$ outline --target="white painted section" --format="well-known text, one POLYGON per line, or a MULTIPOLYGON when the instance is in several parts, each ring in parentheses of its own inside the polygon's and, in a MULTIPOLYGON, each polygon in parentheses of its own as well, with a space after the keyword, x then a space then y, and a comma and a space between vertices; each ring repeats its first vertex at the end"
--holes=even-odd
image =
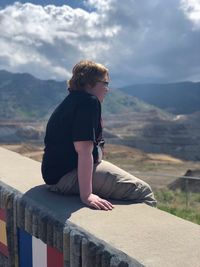
POLYGON ((47 267, 47 248, 46 244, 39 239, 38 239, 33 236, 32 237, 32 249, 33 267, 47 267))

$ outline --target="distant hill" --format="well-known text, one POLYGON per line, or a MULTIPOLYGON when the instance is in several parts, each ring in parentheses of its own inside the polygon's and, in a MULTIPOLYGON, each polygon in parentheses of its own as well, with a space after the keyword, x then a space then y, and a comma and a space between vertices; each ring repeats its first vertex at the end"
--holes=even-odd
MULTIPOLYGON (((42 120, 47 119, 56 106, 61 102, 68 93, 67 90, 65 81, 61 82, 50 80, 41 80, 36 78, 29 74, 24 73, 22 74, 16 74, 1 70, 0 73, 0 120, 36 120, 34 119, 42 120)), ((103 106, 104 114, 118 114, 126 112, 141 111, 156 110, 165 116, 165 113, 154 107, 143 102, 132 96, 127 95, 117 90, 113 90, 108 95, 103 106)))
POLYGON ((103 110, 104 114, 109 115, 113 114, 119 116, 123 114, 135 112, 138 113, 143 113, 154 112, 163 118, 169 118, 170 114, 152 105, 148 104, 141 100, 133 96, 131 96, 125 93, 115 89, 116 90, 111 90, 107 95, 103 103, 103 110))
POLYGON ((59 82, 51 80, 44 81, 37 79, 31 75, 27 74, 15 74, 5 71, 0 70, 0 118, 9 120, 10 119, 27 119, 44 118, 54 107, 58 103, 59 103, 66 93, 66 86, 65 82, 59 82))
POLYGON ((141 100, 152 105, 154 105, 160 108, 168 111, 175 114, 189 114, 200 110, 200 82, 192 83, 194 82, 178 82, 180 83, 157 84, 137 84, 124 87, 119 89, 123 92, 136 97, 141 100))

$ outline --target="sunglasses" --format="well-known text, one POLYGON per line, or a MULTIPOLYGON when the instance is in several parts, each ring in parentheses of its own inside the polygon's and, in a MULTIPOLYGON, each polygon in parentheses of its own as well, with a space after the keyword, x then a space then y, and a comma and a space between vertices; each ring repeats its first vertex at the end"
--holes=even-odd
POLYGON ((109 83, 108 81, 97 80, 97 82, 100 82, 104 84, 104 86, 108 87, 109 83))

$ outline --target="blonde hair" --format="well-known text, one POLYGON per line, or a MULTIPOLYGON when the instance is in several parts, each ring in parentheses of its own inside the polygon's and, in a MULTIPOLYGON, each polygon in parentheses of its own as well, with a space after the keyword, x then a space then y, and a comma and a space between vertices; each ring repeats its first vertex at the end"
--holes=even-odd
POLYGON ((108 69, 103 65, 99 63, 96 63, 92 61, 86 60, 82 60, 73 67, 72 73, 72 77, 68 82, 68 86, 69 86, 68 90, 70 91, 79 90, 85 90, 87 85, 90 84, 88 85, 94 86, 98 80, 103 78, 106 74, 107 75, 109 76, 108 69))

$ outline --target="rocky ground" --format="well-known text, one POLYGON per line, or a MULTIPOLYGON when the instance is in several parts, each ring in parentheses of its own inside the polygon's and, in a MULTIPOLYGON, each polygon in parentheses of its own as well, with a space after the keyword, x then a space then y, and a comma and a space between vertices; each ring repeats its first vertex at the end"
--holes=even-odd
POLYGON ((151 113, 134 113, 124 114, 121 116, 109 116, 105 122, 105 126, 109 133, 116 136, 108 139, 109 143, 120 144, 140 149, 148 153, 156 153, 167 154, 180 159, 192 161, 200 161, 200 153, 199 155, 200 147, 200 112, 188 115, 176 115, 162 116, 154 111, 151 113))

